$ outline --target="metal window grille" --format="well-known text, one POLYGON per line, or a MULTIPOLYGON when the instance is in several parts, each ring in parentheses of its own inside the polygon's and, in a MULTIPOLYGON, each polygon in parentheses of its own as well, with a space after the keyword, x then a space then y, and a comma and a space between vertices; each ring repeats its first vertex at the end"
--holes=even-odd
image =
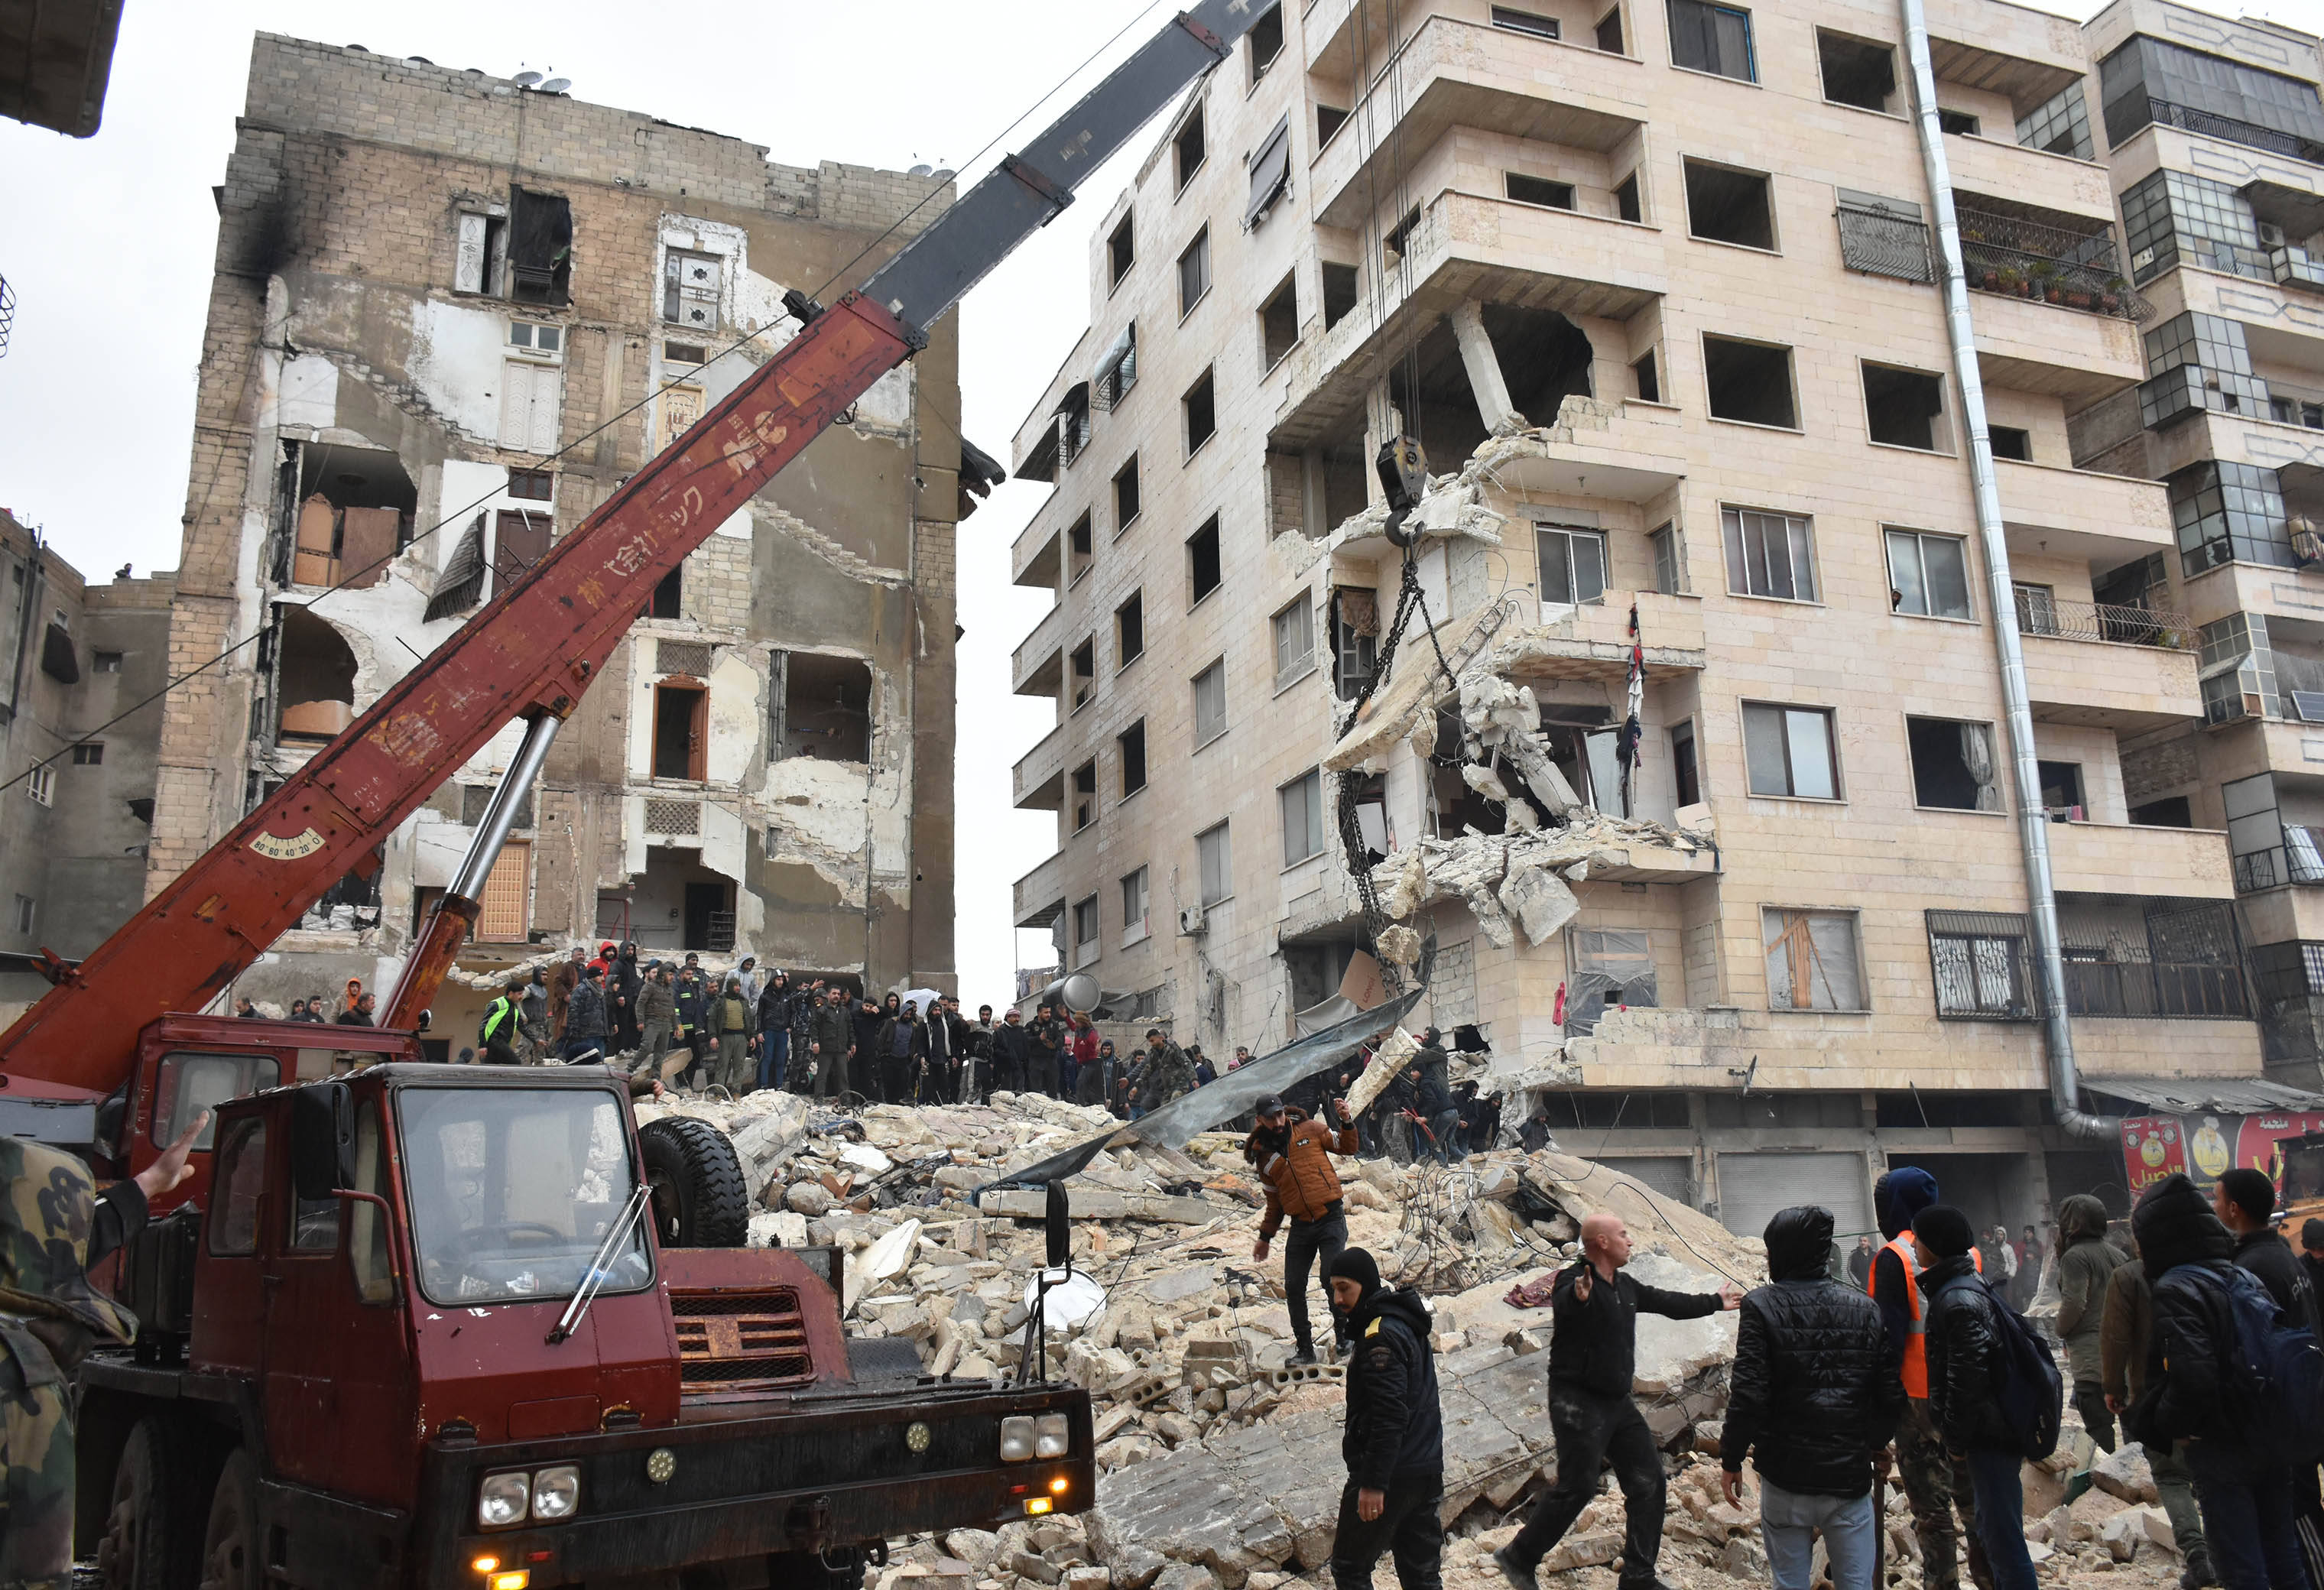
POLYGON ((663 639, 657 642, 656 665, 658 672, 706 678, 710 671, 713 648, 709 643, 663 639))
POLYGON ((1934 281, 1928 227, 1920 220, 1917 207, 1843 201, 1836 213, 1844 263, 1857 271, 1922 283, 1934 281))
POLYGON ((2028 920, 2023 914, 1929 910, 1926 920, 1937 1013, 1941 1018, 2031 1021, 2040 1016, 2039 981, 2033 963, 2028 920))
POLYGON ((2061 893, 2057 899, 2069 1007, 2074 1016, 2227 1019, 2251 1019, 2239 937, 2229 902, 2171 897, 2061 893))
POLYGON ((645 804, 645 832, 651 834, 676 835, 695 835, 700 832, 700 803, 663 798, 649 798, 645 804))

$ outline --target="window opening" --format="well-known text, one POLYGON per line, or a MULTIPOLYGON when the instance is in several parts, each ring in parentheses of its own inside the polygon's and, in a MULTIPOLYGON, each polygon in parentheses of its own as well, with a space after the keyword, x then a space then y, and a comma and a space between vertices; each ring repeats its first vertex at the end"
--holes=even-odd
POLYGON ((1324 825, 1322 785, 1319 772, 1312 769, 1299 778, 1279 787, 1278 795, 1283 828, 1283 864, 1288 869, 1323 851, 1324 825))
POLYGON ((1748 81, 1757 81, 1751 34, 1751 15, 1748 10, 1707 4, 1702 0, 1666 0, 1674 65, 1748 81))
POLYGON ((1117 736, 1117 745, 1120 761, 1121 795, 1125 798, 1143 789, 1147 781, 1145 724, 1141 719, 1117 736))
POLYGON ((1597 48, 1603 52, 1625 54, 1624 29, 1620 8, 1617 6, 1605 14, 1597 23, 1594 32, 1597 48))
POLYGON ((1504 171, 1506 196, 1511 200, 1536 206, 1570 211, 1575 208, 1575 191, 1572 184, 1543 179, 1512 171, 1504 171))
POLYGON ((1654 351, 1650 350, 1632 363, 1636 392, 1642 401, 1660 403, 1661 400, 1657 358, 1654 351))
POLYGON ((779 651, 783 718, 776 740, 784 755, 868 765, 872 734, 871 666, 862 659, 825 654, 779 651))
POLYGON ((1203 110, 1199 106, 1173 139, 1177 189, 1182 192, 1204 162, 1206 157, 1203 110))
POLYGON ((706 779, 706 738, 707 691, 701 686, 665 683, 655 688, 651 777, 699 783, 706 779))
POLYGON ((1686 589, 1683 562, 1674 525, 1665 524, 1649 534, 1648 540, 1654 562, 1655 590, 1662 594, 1677 594, 1686 589))
POLYGON ((1096 760, 1093 758, 1075 770, 1073 777, 1074 795, 1074 829, 1076 832, 1087 828, 1094 821, 1098 808, 1096 760))
POLYGON ((1325 326, 1328 331, 1353 310, 1360 299, 1359 270, 1352 265, 1323 262, 1321 267, 1325 326))
POLYGON ((1109 238, 1108 252, 1110 287, 1118 285, 1126 277, 1135 262, 1133 216, 1126 214, 1109 238))
POLYGON ((1072 681, 1072 705, 1076 710, 1088 702, 1093 694, 1095 677, 1094 637, 1084 640, 1071 654, 1072 681))
POLYGON ((1683 163, 1690 233, 1692 236, 1770 251, 1776 247, 1772 204, 1771 179, 1767 175, 1688 159, 1683 163))
POLYGON ((1743 714, 1750 792, 1756 795, 1835 800, 1839 794, 1831 712, 1827 709, 1799 708, 1775 704, 1745 703, 1743 714))
POLYGON ((1181 316, 1186 315, 1208 293, 1211 283, 1209 236, 1207 227, 1200 231, 1179 257, 1177 263, 1181 316))
POLYGON ((1544 604, 1602 603, 1606 586, 1607 545, 1604 534, 1591 530, 1537 526, 1536 531, 1539 574, 1539 597, 1544 604))
POLYGON ((1229 823, 1222 823, 1197 836, 1200 902, 1206 908, 1221 903, 1231 895, 1231 862, 1229 823))
POLYGON ((1194 709, 1194 736, 1195 746, 1200 747, 1224 731, 1226 725, 1226 670, 1222 660, 1213 664, 1194 678, 1192 685, 1194 709))
POLYGON ((1549 40, 1558 40, 1561 36, 1561 24, 1557 18, 1530 12, 1496 5, 1489 8, 1490 24, 1496 28, 1549 40))
POLYGON ((1148 936, 1148 883, 1147 868, 1141 867, 1120 879, 1124 943, 1132 942, 1148 936))
POLYGON ((1708 335, 1703 338, 1710 411, 1713 418, 1792 429, 1799 428, 1794 394, 1789 348, 1708 335))
POLYGON ((1219 519, 1214 514, 1187 542, 1190 605, 1199 602, 1220 585, 1222 580, 1219 519))
POLYGON ((1696 741, 1692 721, 1674 725, 1670 732, 1672 746, 1675 803, 1682 807, 1700 804, 1702 797, 1696 741))
POLYGON ((1907 717, 1906 722, 1916 804, 1923 807, 2000 813, 2003 807, 1989 724, 1941 719, 1907 717))
POLYGON ((1098 897, 1093 895, 1075 903, 1074 907, 1074 963, 1077 968, 1098 960, 1101 951, 1100 904, 1098 897))
POLYGON ((1803 518, 1730 508, 1721 510, 1729 574, 1729 589, 1732 593, 1808 602, 1818 600, 1811 521, 1803 518))
POLYGON ((1276 613, 1271 620, 1277 688, 1281 688, 1312 667, 1314 646, 1312 611, 1305 596, 1276 613))
POLYGON ((669 249, 664 256, 662 317, 666 322, 706 335, 719 330, 719 304, 723 262, 715 256, 669 249))
POLYGON ((1898 87, 1893 45, 1817 29, 1817 44, 1824 97, 1828 101, 1886 113, 1895 109, 1898 87))
POLYGON ((88 742, 76 745, 72 748, 71 760, 74 766, 97 766, 103 763, 105 747, 103 742, 88 742))
POLYGON ((1186 448, 1189 457, 1201 447, 1215 432, 1215 408, 1213 373, 1207 369, 1182 400, 1186 437, 1186 448))
POLYGON ((1262 368, 1271 370, 1299 341, 1299 314, 1295 275, 1287 275, 1259 311, 1262 348, 1262 368))
POLYGON ((1352 700, 1370 685, 1378 671, 1379 602, 1376 591, 1338 586, 1333 592, 1333 630, 1335 668, 1335 693, 1343 700, 1352 700))
POLYGON ((1144 648, 1142 616, 1142 592, 1134 593, 1116 609, 1117 673, 1141 656, 1144 648))
POLYGON ((1618 217, 1625 222, 1641 222, 1643 217, 1641 189, 1637 174, 1634 171, 1626 177, 1614 188, 1618 217))
POLYGON ((1943 378, 1932 373, 1865 362, 1861 369, 1869 437, 1875 443, 1930 451, 1939 451, 1948 440, 1938 422, 1943 411, 1943 378))
POLYGON ((1608 1009, 1628 1006, 1656 1007, 1659 999, 1648 933, 1639 930, 1600 930, 1572 928, 1566 933, 1569 962, 1567 1015, 1563 1031, 1571 1037, 1592 1034, 1608 1009))
POLYGON ((1114 521, 1116 533, 1127 528, 1139 516, 1140 510, 1139 459, 1134 455, 1113 477, 1114 521))
POLYGON ((1977 115, 1962 111, 1940 108, 1939 118, 1941 132, 1950 134, 1964 136, 1979 136, 1981 133, 1981 119, 1977 115))
POLYGON ((1085 511, 1074 522, 1067 533, 1068 553, 1068 583, 1076 582, 1093 564, 1093 530, 1092 515, 1085 511))
POLYGON ((569 204, 566 198, 514 188, 512 191, 508 266, 512 298, 521 301, 554 305, 568 302, 573 233, 569 204))
POLYGON ((2001 426, 1988 426, 1988 437, 1993 455, 1997 459, 2030 463, 2034 461, 2029 429, 2001 426))

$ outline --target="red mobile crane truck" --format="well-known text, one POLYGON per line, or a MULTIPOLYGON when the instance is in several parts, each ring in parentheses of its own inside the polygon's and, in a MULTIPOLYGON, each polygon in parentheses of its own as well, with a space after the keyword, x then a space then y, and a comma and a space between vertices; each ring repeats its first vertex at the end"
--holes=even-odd
MULTIPOLYGON (((75 968, 49 958, 53 988, 0 1038, 0 1130, 78 1147, 104 1176, 143 1171, 203 1108, 216 1109, 189 1179, 124 1250, 115 1287, 142 1320, 135 1349, 93 1355, 78 1369, 78 1538, 115 1590, 378 1590, 851 1585, 892 1536, 1082 1509, 1094 1484, 1089 1399, 1069 1384, 929 1382, 894 1344, 847 1338, 837 1253, 684 1246, 700 1203, 740 1200, 733 1147, 699 1120, 636 1125, 624 1082, 598 1066, 507 1071, 424 1064, 414 1031, 474 923, 483 882, 555 734, 662 577, 885 373, 925 345, 923 328, 1072 198, 1072 190, 1181 89, 1224 57, 1252 19, 1253 0, 1203 0, 828 308, 790 293, 799 332, 75 968), (197 1016, 321 896, 512 719, 527 730, 452 884, 424 924, 376 1031, 197 1016), (339 1076, 331 1058, 352 1050, 377 1062, 339 1076)), ((1052 1197, 1050 1264, 1063 1263, 1061 1199, 1052 1197)))

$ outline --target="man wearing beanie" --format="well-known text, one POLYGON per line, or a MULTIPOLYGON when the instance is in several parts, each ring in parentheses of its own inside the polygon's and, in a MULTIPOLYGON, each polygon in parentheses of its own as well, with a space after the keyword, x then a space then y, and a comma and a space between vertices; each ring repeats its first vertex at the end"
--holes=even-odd
POLYGON ((1552 1290, 1553 1337, 1549 1353, 1549 1410, 1557 1457, 1557 1483, 1541 1495, 1519 1535, 1492 1554, 1494 1562, 1517 1590, 1536 1590, 1536 1566, 1597 1493, 1601 1465, 1609 1461, 1625 1498, 1626 1530, 1619 1590, 1660 1590, 1655 1573, 1667 1489, 1658 1446, 1629 1395, 1634 1378, 1636 1319, 1641 1311, 1683 1320, 1738 1308, 1744 1294, 1730 1282, 1715 1293, 1683 1294, 1646 1286, 1622 1272, 1631 1255, 1631 1240, 1621 1218, 1602 1210, 1586 1216, 1580 1229, 1583 1258, 1557 1274, 1552 1290))
POLYGON ((1443 1431, 1427 1307, 1415 1290, 1386 1288, 1370 1254, 1351 1246, 1332 1261, 1328 1272, 1333 1303, 1346 1315, 1353 1346, 1348 1366, 1342 1454, 1351 1472, 1342 1497, 1331 1567, 1336 1590, 1369 1590, 1379 1556, 1390 1550, 1403 1590, 1439 1590, 1442 1550, 1443 1431))
POLYGON ((2125 1433, 2150 1449, 2182 1451, 2191 1472, 2214 1566, 2227 1590, 2304 1590, 2308 1583, 2294 1521, 2293 1485, 2289 1467, 2254 1448, 2249 1433, 2233 1411, 2227 1355, 2240 1351, 2228 1288, 2234 1283, 2236 1239, 2185 1174, 2175 1172, 2147 1187, 2131 1215, 2142 1270, 2153 1285, 2153 1318, 2144 1392, 2124 1416, 2125 1433))
POLYGON ((1927 1590, 1960 1590, 1958 1540, 1967 1539, 1969 1573, 1979 1590, 1992 1590, 1993 1579, 1977 1535, 1974 1494, 1965 1466, 1951 1460, 1931 1417, 1923 1323, 1924 1299, 1915 1274, 1920 1266, 1910 1230, 1915 1215, 1939 1202, 1938 1182, 1926 1170, 1906 1165, 1881 1175, 1874 1189, 1875 1215, 1885 1239, 1873 1265, 1871 1291, 1900 1356, 1901 1377, 1908 1402, 1896 1435, 1899 1477, 1913 1512, 1927 1590))
POLYGON ((2000 1306, 1979 1275, 1971 1256, 1976 1236, 1967 1215, 1948 1205, 1933 1205, 1914 1217, 1914 1242, 1923 1268, 1918 1281, 1925 1300, 1924 1338, 1930 1414, 1949 1454, 1965 1459, 1975 1497, 1976 1529, 1997 1590, 2035 1590, 2036 1578, 2023 1533, 2022 1443, 1999 1410, 1997 1393, 2006 1376, 2000 1306))

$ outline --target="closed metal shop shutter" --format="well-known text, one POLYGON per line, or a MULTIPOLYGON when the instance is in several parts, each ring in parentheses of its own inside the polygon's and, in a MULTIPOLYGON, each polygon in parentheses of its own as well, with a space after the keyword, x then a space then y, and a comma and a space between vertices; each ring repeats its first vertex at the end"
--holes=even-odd
POLYGON ((1691 1155, 1659 1155, 1650 1156, 1603 1157, 1595 1162, 1607 1169, 1634 1178, 1653 1190, 1655 1194, 1676 1204, 1690 1207, 1691 1155))
POLYGON ((1853 1246, 1853 1234, 1873 1229, 1865 1160, 1859 1153, 1721 1153, 1715 1157, 1720 1222, 1732 1232, 1756 1237, 1762 1235, 1769 1219, 1779 1210, 1794 1205, 1815 1204, 1830 1209, 1835 1217, 1836 1239, 1844 1246, 1853 1246))

